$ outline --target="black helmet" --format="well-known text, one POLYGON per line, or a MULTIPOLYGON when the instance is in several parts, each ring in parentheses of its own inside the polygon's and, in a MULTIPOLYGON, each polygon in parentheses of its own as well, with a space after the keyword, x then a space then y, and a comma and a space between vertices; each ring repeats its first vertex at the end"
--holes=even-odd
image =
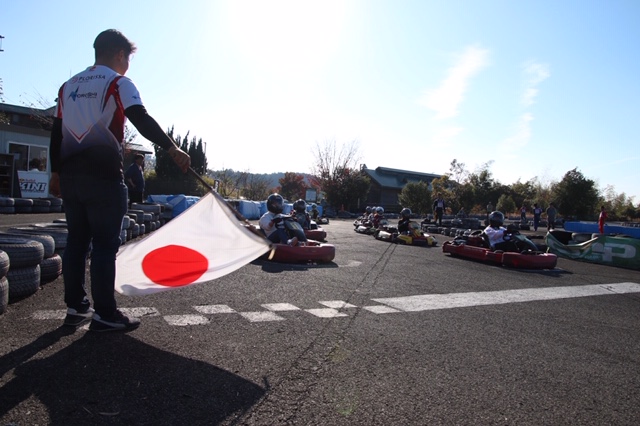
POLYGON ((379 214, 383 214, 384 212, 384 208, 380 206, 376 207, 375 211, 379 214))
POLYGON ((268 211, 277 214, 282 213, 284 205, 284 200, 282 196, 277 193, 269 195, 267 202, 267 207, 268 211))
POLYGON ((302 199, 298 199, 293 205, 294 210, 298 213, 305 213, 306 211, 306 202, 302 199))
POLYGON ((372 212, 372 208, 371 206, 367 206, 365 210, 367 212, 365 213, 370 213, 372 212))
POLYGON ((312 209, 317 209, 317 205, 314 203, 311 205, 312 209))
POLYGON ((403 208, 400 213, 403 218, 409 218, 411 214, 411 210, 408 208, 403 208))
POLYGON ((489 218, 489 222, 491 227, 499 227, 503 225, 504 221, 504 214, 499 211, 494 211, 490 213, 489 218))

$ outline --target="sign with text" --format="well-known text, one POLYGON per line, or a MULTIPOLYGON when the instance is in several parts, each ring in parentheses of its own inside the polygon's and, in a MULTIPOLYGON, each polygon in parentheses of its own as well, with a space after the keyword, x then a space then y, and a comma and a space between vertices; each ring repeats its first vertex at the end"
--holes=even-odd
POLYGON ((18 175, 22 198, 45 198, 49 196, 48 188, 49 182, 49 175, 47 172, 33 171, 25 171, 19 170, 18 175))

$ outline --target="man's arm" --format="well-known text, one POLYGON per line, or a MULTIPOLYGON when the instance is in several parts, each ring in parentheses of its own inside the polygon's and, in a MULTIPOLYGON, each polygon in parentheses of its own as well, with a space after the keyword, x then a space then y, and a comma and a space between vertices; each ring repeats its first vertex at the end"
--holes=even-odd
POLYGON ((175 163, 180 167, 183 172, 186 172, 190 165, 190 159, 189 155, 177 147, 175 143, 162 129, 156 121, 147 113, 146 108, 142 105, 132 105, 125 110, 125 115, 137 129, 143 137, 158 145, 168 151, 175 163))

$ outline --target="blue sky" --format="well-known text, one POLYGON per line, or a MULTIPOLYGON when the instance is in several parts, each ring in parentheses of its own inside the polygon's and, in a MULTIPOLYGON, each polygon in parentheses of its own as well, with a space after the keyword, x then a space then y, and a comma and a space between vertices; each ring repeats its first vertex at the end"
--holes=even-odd
POLYGON ((544 184, 559 180, 568 171, 576 167, 603 190, 609 185, 640 202, 640 118, 640 55, 640 2, 635 0, 529 1, 416 0, 290 1, 110 1, 105 9, 85 1, 28 1, 4 2, 0 10, 0 35, 4 36, 0 58, 0 77, 4 82, 5 102, 20 105, 42 98, 53 104, 59 84, 93 63, 93 39, 102 30, 116 27, 139 46, 127 75, 134 80, 151 115, 165 128, 174 125, 178 135, 187 132, 205 140, 210 169, 229 168, 257 173, 311 171, 315 144, 358 142, 361 162, 372 168, 381 166, 443 175, 454 158, 473 171, 488 162, 495 178, 506 184, 538 178, 544 184))

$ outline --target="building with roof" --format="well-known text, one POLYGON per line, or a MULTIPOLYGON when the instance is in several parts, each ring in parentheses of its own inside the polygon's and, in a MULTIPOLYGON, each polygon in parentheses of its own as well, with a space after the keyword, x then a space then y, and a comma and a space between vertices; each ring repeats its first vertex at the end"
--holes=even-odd
POLYGON ((385 211, 398 212, 402 209, 398 199, 399 195, 406 184, 411 183, 426 182, 431 190, 431 184, 434 179, 442 177, 441 175, 429 173, 425 173, 382 167, 378 167, 374 169, 369 169, 364 163, 361 167, 362 172, 371 179, 371 186, 365 204, 384 207, 385 211))
MULTIPOLYGON (((34 198, 44 198, 49 196, 48 189, 50 174, 49 153, 51 132, 55 110, 55 106, 43 109, 0 103, 0 155, 8 154, 13 156, 13 165, 17 178, 11 179, 14 183, 0 195, 17 197, 34 198), (14 184, 19 182, 19 189, 14 184)), ((140 144, 128 143, 125 148, 125 156, 124 161, 125 167, 131 163, 135 154, 140 153, 144 155, 153 154, 153 151, 140 144)))

